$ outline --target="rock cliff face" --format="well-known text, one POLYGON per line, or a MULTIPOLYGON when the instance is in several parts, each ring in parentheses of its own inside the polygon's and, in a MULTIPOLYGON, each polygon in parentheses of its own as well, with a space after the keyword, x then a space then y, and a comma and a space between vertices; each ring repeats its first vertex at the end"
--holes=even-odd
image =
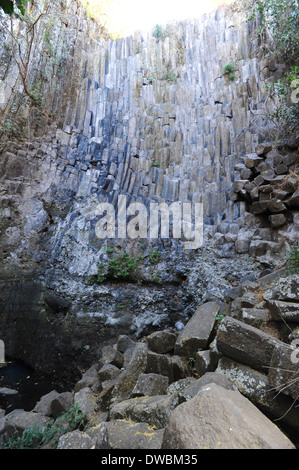
MULTIPOLYGON (((38 30, 30 74, 44 100, 44 112, 19 106, 19 118, 28 123, 21 139, 6 140, 2 143, 1 194, 1 243, 3 258, 1 269, 1 324, 0 337, 5 341, 7 354, 24 360, 37 367, 71 376, 75 369, 67 371, 66 363, 88 364, 109 338, 122 333, 142 335, 154 328, 189 319, 200 302, 222 298, 224 290, 240 279, 274 267, 281 252, 289 247, 296 238, 298 199, 295 176, 294 184, 284 197, 289 203, 283 204, 278 193, 270 205, 263 195, 271 193, 294 168, 298 157, 296 146, 275 150, 282 158, 274 161, 272 145, 256 154, 258 144, 270 140, 270 124, 264 117, 266 96, 265 85, 282 75, 284 68, 263 57, 251 23, 246 22, 242 10, 220 9, 199 19, 165 27, 163 36, 138 34, 114 41, 99 38, 95 24, 88 20, 78 2, 65 1, 65 14, 54 26, 49 22, 38 30), (180 239, 123 238, 99 239, 96 230, 99 219, 99 203, 110 203, 117 209, 118 196, 126 196, 127 203, 138 202, 148 208, 150 203, 203 203, 204 245, 196 250, 184 250, 180 239), (130 277, 111 275, 111 261, 126 251, 137 267, 130 277), (223 68, 230 63, 234 68, 234 77, 229 78, 223 68), (256 182, 255 178, 270 168, 273 174, 256 182), (263 161, 268 168, 257 168, 263 161)), ((8 56, 0 76, 5 98, 1 104, 2 116, 10 116, 19 87, 15 64, 6 49, 8 56)))

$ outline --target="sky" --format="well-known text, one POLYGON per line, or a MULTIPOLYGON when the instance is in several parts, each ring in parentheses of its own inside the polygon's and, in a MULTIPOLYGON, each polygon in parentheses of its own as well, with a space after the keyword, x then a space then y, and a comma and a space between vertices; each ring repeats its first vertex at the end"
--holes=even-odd
POLYGON ((182 20, 188 18, 195 18, 200 16, 204 13, 215 9, 222 4, 231 2, 231 0, 151 0, 147 1, 137 0, 115 0, 110 13, 112 20, 113 27, 117 30, 122 30, 125 35, 129 35, 138 30, 142 31, 151 30, 157 24, 165 25, 174 20, 182 20))

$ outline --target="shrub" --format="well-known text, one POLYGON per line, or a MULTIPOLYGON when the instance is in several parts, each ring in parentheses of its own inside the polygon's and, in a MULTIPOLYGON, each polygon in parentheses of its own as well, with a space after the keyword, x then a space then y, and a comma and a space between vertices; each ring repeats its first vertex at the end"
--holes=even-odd
POLYGON ((226 75, 228 75, 234 72, 234 65, 233 63, 229 63, 224 66, 223 73, 226 75))
POLYGON ((298 4, 297 0, 252 0, 249 10, 249 16, 248 21, 256 19, 259 19, 260 24, 258 32, 261 36, 267 29, 269 29, 274 40, 274 44, 268 44, 269 53, 279 53, 287 64, 290 65, 298 64, 299 50, 299 25, 298 4))
POLYGON ((152 250, 149 254, 149 260, 151 263, 152 264, 157 264, 159 262, 160 254, 158 250, 156 249, 154 250, 152 250))
POLYGON ((153 32, 153 36, 156 38, 157 42, 161 39, 165 39, 165 34, 161 25, 158 24, 157 23, 153 32))
POLYGON ((10 437, 8 441, 1 444, 0 448, 5 449, 33 449, 40 448, 47 443, 51 441, 53 447, 57 446, 58 441, 61 436, 67 432, 73 431, 76 429, 82 429, 86 423, 86 418, 79 406, 76 404, 71 406, 67 412, 62 414, 55 422, 52 420, 44 426, 40 427, 35 424, 30 428, 24 430, 21 436, 18 436, 17 433, 10 437))
POLYGON ((136 271, 139 262, 141 258, 140 256, 135 258, 130 256, 125 252, 120 254, 114 259, 109 261, 108 266, 108 270, 107 277, 111 277, 114 279, 123 279, 127 278, 136 271))

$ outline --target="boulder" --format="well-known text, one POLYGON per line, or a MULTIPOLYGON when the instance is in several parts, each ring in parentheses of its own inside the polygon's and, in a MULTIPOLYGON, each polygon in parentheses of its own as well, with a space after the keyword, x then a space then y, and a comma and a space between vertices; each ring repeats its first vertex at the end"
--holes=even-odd
POLYGON ((170 384, 173 380, 173 369, 172 364, 170 359, 167 355, 155 353, 151 351, 148 351, 147 356, 147 358, 146 373, 150 373, 159 374, 168 377, 170 384))
POLYGON ((202 387, 205 387, 207 384, 214 383, 223 387, 227 389, 232 390, 233 386, 232 382, 226 377, 222 374, 214 372, 207 372, 201 377, 193 381, 185 387, 178 391, 179 398, 179 402, 181 403, 189 400, 198 394, 202 387))
POLYGON ((162 395, 167 393, 167 388, 169 384, 169 380, 166 376, 158 374, 148 373, 150 374, 140 374, 131 395, 133 397, 162 395))
POLYGON ((190 357, 195 357, 196 353, 199 349, 207 349, 214 326, 217 315, 220 309, 220 304, 216 302, 208 302, 197 308, 194 314, 185 327, 178 336, 175 346, 175 354, 189 358, 190 357))
POLYGON ((158 331, 153 333, 147 337, 147 343, 150 350, 157 353, 164 354, 162 353, 167 353, 174 349, 175 344, 177 337, 175 334, 167 331, 158 331))
POLYGON ((264 373, 267 372, 270 365, 274 349, 284 344, 280 341, 272 336, 252 326, 228 316, 221 320, 216 337, 217 350, 224 355, 264 373))
POLYGON ((256 154, 249 154, 244 157, 244 164, 246 168, 251 169, 258 166, 264 159, 256 154))
POLYGON ((203 376, 205 373, 213 370, 213 363, 211 359, 211 355, 210 350, 206 350, 204 351, 199 351, 196 353, 195 360, 195 366, 196 370, 199 375, 199 376, 203 376))
POLYGON ((169 423, 165 430, 161 449, 296 449, 289 439, 248 400, 237 391, 228 390, 218 385, 211 383, 202 388, 197 395, 186 402, 179 405, 170 416, 169 423))
POLYGON ((160 449, 162 444, 164 429, 158 430, 146 423, 135 423, 130 421, 120 420, 114 420, 107 422, 103 422, 93 428, 86 429, 86 433, 96 442, 95 447, 97 449, 160 449))
POLYGON ((137 422, 144 422, 161 429, 167 426, 170 414, 178 404, 178 394, 174 393, 175 394, 149 397, 144 397, 134 398, 113 404, 110 409, 110 420, 120 419, 131 420, 137 422))
POLYGON ((87 433, 79 431, 80 430, 74 430, 76 431, 69 432, 60 437, 58 442, 57 449, 91 449, 95 447, 95 442, 87 433))
POLYGON ((35 412, 40 413, 43 415, 48 416, 52 416, 52 410, 51 408, 53 400, 58 396, 59 396, 59 393, 55 390, 54 390, 49 393, 41 397, 40 401, 37 403, 33 410, 35 412))
POLYGON ((97 402, 96 395, 92 392, 90 388, 86 388, 82 389, 74 395, 74 404, 77 404, 87 419, 90 419, 94 414, 97 407, 97 402))
POLYGON ((298 302, 299 296, 299 278, 297 274, 295 274, 279 279, 277 283, 266 291, 263 295, 264 300, 266 301, 266 305, 269 310, 271 315, 274 320, 280 321, 299 322, 299 306, 298 302))
POLYGON ((112 364, 105 364, 98 372, 98 377, 101 382, 104 382, 108 380, 112 380, 119 376, 119 375, 121 372, 121 370, 112 364))
POLYGON ((295 340, 295 345, 289 345, 285 343, 278 349, 274 351, 271 362, 269 372, 269 384, 278 392, 282 392, 286 395, 291 396, 296 401, 299 395, 299 355, 298 340, 295 340))
POLYGON ((274 214, 269 216, 269 220, 272 227, 275 228, 280 227, 286 224, 287 220, 284 214, 279 213, 281 214, 274 214))
POLYGON ((7 437, 17 436, 21 436, 24 430, 30 428, 34 426, 38 427, 42 427, 47 424, 50 420, 50 418, 45 416, 40 413, 35 412, 31 411, 32 412, 25 411, 21 409, 16 409, 10 413, 5 416, 5 432, 7 437))
POLYGON ((172 372, 171 376, 174 382, 175 381, 182 379, 188 375, 188 364, 186 360, 180 356, 176 355, 174 355, 169 358, 169 360, 172 368, 172 372))
POLYGON ((101 362, 101 365, 107 364, 109 363, 119 368, 123 367, 124 359, 124 355, 113 346, 104 346, 102 349, 102 354, 100 364, 101 362))
POLYGON ((122 371, 120 375, 115 379, 116 382, 113 391, 113 398, 119 398, 126 399, 130 397, 132 392, 137 382, 138 378, 140 374, 146 371, 147 360, 147 356, 148 350, 146 344, 142 343, 136 343, 135 348, 133 349, 130 361, 128 363, 126 370, 122 371))
POLYGON ((268 317, 268 311, 267 309, 257 308, 241 308, 240 318, 239 319, 246 323, 255 327, 258 328, 264 323, 267 321, 268 317))
POLYGON ((53 400, 51 404, 51 416, 55 417, 56 418, 67 412, 69 410, 73 403, 73 393, 71 392, 63 392, 59 394, 53 399, 53 400))
POLYGON ((236 389, 257 406, 266 414, 276 418, 282 423, 286 424, 298 432, 299 428, 299 409, 293 406, 294 400, 282 393, 278 393, 270 384, 272 370, 268 376, 257 371, 249 367, 227 358, 222 357, 219 362, 216 371, 219 375, 222 375, 230 381, 233 385, 234 389, 236 389))

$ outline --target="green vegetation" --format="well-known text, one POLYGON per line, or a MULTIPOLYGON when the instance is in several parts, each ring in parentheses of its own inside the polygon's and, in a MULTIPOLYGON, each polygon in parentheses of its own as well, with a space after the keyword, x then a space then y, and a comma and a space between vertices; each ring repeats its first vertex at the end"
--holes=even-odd
POLYGON ((288 254, 286 274, 289 275, 295 274, 299 274, 299 242, 297 242, 290 250, 288 254))
MULTIPOLYGON (((94 283, 101 284, 109 280, 127 280, 132 279, 132 277, 136 272, 138 267, 141 262, 147 259, 147 255, 141 255, 132 257, 125 251, 117 254, 113 259, 109 259, 107 262, 99 263, 97 269, 97 274, 88 276, 88 283, 92 284, 94 283)), ((148 257, 149 262, 153 265, 158 265, 160 258, 160 254, 158 249, 154 249, 149 252, 148 257)), ((145 244, 138 242, 137 245, 141 250, 145 250, 145 244)), ((156 282, 160 281, 159 275, 154 274, 152 279, 156 282)), ((112 248, 107 248, 105 252, 112 254, 115 250, 112 248)))
POLYGON ((160 254, 158 250, 156 249, 154 250, 152 250, 149 254, 149 260, 151 264, 158 264, 160 256, 160 254))
POLYGON ((235 79, 235 75, 234 71, 235 67, 233 63, 229 63, 225 65, 223 69, 223 74, 227 76, 228 76, 229 80, 233 81, 235 79))
POLYGON ((299 109, 298 105, 299 79, 299 25, 298 0, 250 0, 247 4, 249 14, 248 21, 256 20, 258 28, 257 32, 262 39, 262 47, 264 47, 266 57, 272 55, 278 63, 284 62, 287 66, 287 71, 281 79, 272 84, 268 84, 269 98, 277 97, 278 103, 274 112, 268 112, 266 117, 274 124, 275 139, 284 139, 293 136, 298 139, 299 133, 299 109), (270 36, 266 33, 270 31, 270 36))
POLYGON ((118 254, 116 258, 108 262, 108 271, 107 276, 116 279, 125 279, 131 276, 135 272, 140 261, 142 257, 130 257, 126 252, 118 254))
POLYGON ((4 13, 9 15, 18 14, 18 9, 23 16, 25 13, 25 7, 27 3, 27 0, 0 0, 0 7, 4 12, 4 13))
MULTIPOLYGON (((115 258, 108 261, 107 266, 102 263, 98 264, 97 275, 88 277, 88 282, 101 284, 107 280, 111 279, 114 280, 122 280, 129 279, 136 271, 137 267, 139 263, 143 258, 142 256, 134 257, 130 257, 127 252, 123 252, 118 254, 115 258)), ((107 249, 108 253, 112 253, 111 249, 107 249)))
POLYGON ((163 80, 168 80, 166 81, 176 82, 178 77, 172 72, 169 70, 168 70, 163 74, 162 79, 163 80))
POLYGON ((45 426, 40 427, 36 424, 29 428, 24 430, 20 437, 17 432, 7 441, 1 444, 0 449, 33 449, 40 448, 49 442, 53 448, 57 446, 58 441, 61 436, 67 432, 73 431, 76 429, 82 429, 87 421, 85 416, 78 405, 74 404, 66 413, 64 413, 54 421, 55 420, 50 420, 45 426))
POLYGON ((299 100, 299 66, 292 66, 289 72, 285 73, 281 79, 267 86, 270 96, 276 95, 278 102, 276 108, 273 112, 269 113, 268 117, 274 124, 277 131, 277 135, 283 137, 287 137, 294 134, 296 139, 299 135, 299 108, 298 104, 299 100))
POLYGON ((258 33, 263 36, 267 29, 270 30, 274 40, 274 44, 267 44, 268 52, 272 54, 280 54, 285 62, 290 65, 294 65, 298 64, 299 50, 299 25, 298 4, 298 0, 251 0, 248 5, 249 9, 249 16, 248 21, 259 19, 259 24, 258 33))
POLYGON ((225 75, 229 75, 230 73, 234 72, 234 65, 233 63, 229 63, 224 66, 223 72, 225 75))
POLYGON ((158 24, 157 23, 153 32, 153 35, 156 39, 158 43, 160 39, 165 39, 166 35, 161 25, 158 24))

